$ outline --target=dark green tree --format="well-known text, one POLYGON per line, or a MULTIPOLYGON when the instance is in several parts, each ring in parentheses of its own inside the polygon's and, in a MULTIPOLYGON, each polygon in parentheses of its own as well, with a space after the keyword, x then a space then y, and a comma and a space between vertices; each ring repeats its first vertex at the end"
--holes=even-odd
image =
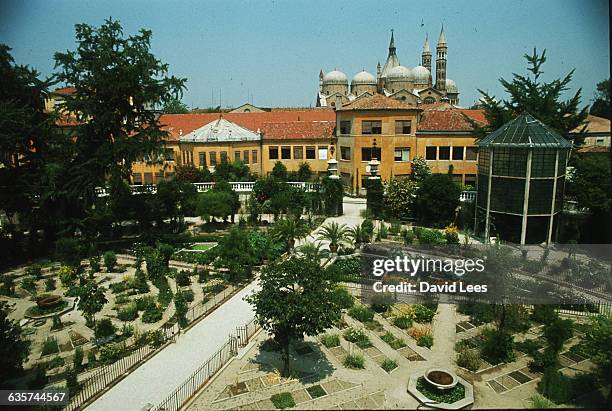
POLYGON ((310 180, 312 175, 312 172, 309 163, 305 162, 304 162, 299 165, 299 167, 297 173, 297 180, 305 182, 310 180))
POLYGON ((433 174, 425 179, 417 191, 414 206, 416 216, 420 223, 424 225, 438 227, 444 227, 454 221, 455 212, 459 204, 460 188, 453 180, 451 176, 447 174, 433 174))
POLYGON ((22 368, 23 363, 27 358, 29 354, 29 342, 22 339, 21 334, 21 329, 18 324, 7 318, 6 306, 3 302, 0 308, 0 386, 3 386, 6 381, 11 378, 16 377, 18 373, 22 368))
POLYGON ((337 282, 313 260, 293 257, 283 261, 276 262, 265 268, 260 277, 261 289, 248 297, 247 301, 254 306, 257 320, 263 329, 274 336, 274 340, 283 348, 283 365, 282 376, 290 376, 290 346, 293 341, 302 339, 306 336, 315 336, 330 327, 340 319, 341 307, 339 300, 335 295, 337 282))
POLYGON ((83 279, 83 283, 79 288, 78 292, 79 300, 78 307, 83 313, 88 327, 92 328, 95 324, 95 314, 102 310, 107 301, 107 300, 104 294, 104 290, 92 279, 83 279))
POLYGON ((180 99, 176 98, 172 98, 165 103, 162 110, 164 114, 186 114, 190 112, 189 108, 180 99))
POLYGON ((205 182, 209 182, 213 180, 212 175, 207 168, 197 169, 192 165, 186 164, 188 165, 177 165, 175 168, 175 173, 174 178, 179 181, 188 183, 205 182))
POLYGON ((610 206, 609 188, 611 175, 610 174, 610 162, 607 156, 589 155, 577 159, 574 163, 574 170, 572 175, 567 184, 567 194, 577 200, 579 207, 587 208, 594 212, 600 212, 607 211, 610 206))
POLYGON ((565 77, 548 82, 542 81, 542 67, 546 60, 546 49, 540 56, 535 48, 532 55, 524 54, 528 64, 527 70, 532 74, 526 76, 514 73, 512 82, 501 78, 500 82, 509 96, 508 100, 499 101, 493 96, 479 89, 482 96, 482 104, 488 124, 482 126, 466 116, 466 120, 471 123, 475 130, 477 137, 481 138, 492 131, 497 129, 520 114, 529 113, 550 127, 557 130, 562 135, 567 136, 570 131, 582 125, 586 118, 588 111, 588 105, 580 109, 581 93, 581 88, 568 100, 562 102, 561 97, 564 92, 568 90, 575 70, 570 71, 565 77))
POLYGON ((371 212, 372 216, 378 219, 383 217, 384 213, 384 189, 380 178, 374 179, 367 179, 366 194, 367 209, 371 212))
POLYGON ((106 181, 128 180, 132 163, 151 155, 161 155, 163 150, 163 140, 167 133, 158 121, 154 108, 168 103, 174 98, 179 98, 186 80, 168 76, 169 67, 150 52, 152 31, 141 29, 137 35, 124 36, 122 27, 118 21, 109 19, 98 28, 83 23, 75 26, 77 47, 76 51, 57 52, 55 56, 58 80, 76 88, 76 93, 67 96, 61 108, 75 114, 80 122, 74 132, 74 153, 71 157, 61 189, 71 201, 75 202, 88 211, 95 200, 94 187, 106 185, 106 181))
POLYGON ((590 114, 608 119, 612 119, 612 108, 611 104, 612 94, 612 89, 610 79, 606 79, 598 83, 596 89, 595 98, 590 110, 590 114))
POLYGON ((286 166, 281 162, 277 161, 275 164, 271 173, 271 177, 281 181, 287 181, 288 175, 286 166))
POLYGON ((252 268, 258 261, 255 251, 249 239, 248 232, 239 228, 233 228, 219 241, 218 245, 211 250, 215 258, 213 265, 218 268, 227 268, 229 271, 231 281, 238 281, 249 277, 252 272, 252 268))

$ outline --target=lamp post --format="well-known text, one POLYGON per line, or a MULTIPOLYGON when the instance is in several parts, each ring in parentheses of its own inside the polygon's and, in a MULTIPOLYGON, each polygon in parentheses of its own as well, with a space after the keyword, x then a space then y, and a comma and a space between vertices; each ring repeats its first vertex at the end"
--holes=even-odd
POLYGON ((328 174, 330 179, 339 179, 338 172, 338 162, 335 158, 335 149, 333 143, 330 147, 330 158, 327 163, 328 164, 327 168, 328 174))
POLYGON ((379 170, 380 162, 377 158, 375 154, 376 146, 377 146, 376 139, 374 139, 371 150, 372 156, 370 162, 368 163, 371 176, 368 178, 372 180, 375 179, 380 179, 380 176, 377 175, 379 170))

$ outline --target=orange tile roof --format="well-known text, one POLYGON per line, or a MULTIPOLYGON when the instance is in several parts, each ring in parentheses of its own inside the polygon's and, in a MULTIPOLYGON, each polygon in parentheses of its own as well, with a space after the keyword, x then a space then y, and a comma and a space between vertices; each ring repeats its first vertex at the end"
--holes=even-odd
POLYGON ((75 87, 69 86, 70 87, 66 87, 55 89, 57 90, 52 91, 52 94, 66 95, 70 95, 75 94, 77 90, 75 87))
POLYGON ((272 122, 264 123, 262 130, 264 140, 294 140, 309 139, 314 140, 329 139, 333 137, 333 133, 335 126, 335 121, 291 121, 289 122, 272 122))
MULTIPOLYGON (((328 121, 335 122, 335 112, 331 110, 290 110, 288 111, 254 112, 246 113, 222 113, 222 117, 227 120, 233 122, 254 132, 264 129, 264 123, 299 122, 328 121)), ((177 140, 181 134, 186 134, 211 122, 219 118, 219 113, 204 113, 200 114, 166 114, 161 116, 159 121, 170 134, 169 140, 177 140)))
POLYGON ((480 123, 487 123, 483 113, 478 110, 457 109, 450 106, 441 110, 440 107, 424 110, 421 116, 417 131, 472 131, 473 127, 464 116, 467 116, 480 123))
POLYGON ((579 133, 585 125, 587 126, 586 131, 588 133, 606 133, 610 134, 611 130, 611 121, 608 119, 588 114, 585 124, 579 126, 571 131, 571 133, 579 133))
POLYGON ((577 150, 579 154, 580 153, 606 153, 610 152, 610 147, 608 146, 586 146, 577 150))
POLYGON ((388 97, 381 94, 375 94, 371 96, 359 98, 348 103, 343 104, 339 110, 365 110, 388 109, 417 109, 418 107, 414 105, 410 105, 393 98, 388 97))

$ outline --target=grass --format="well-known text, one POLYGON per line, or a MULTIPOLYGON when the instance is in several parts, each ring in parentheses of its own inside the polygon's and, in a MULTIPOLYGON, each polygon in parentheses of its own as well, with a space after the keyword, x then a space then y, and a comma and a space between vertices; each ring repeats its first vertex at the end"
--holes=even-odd
POLYGON ((398 367, 398 365, 396 361, 386 358, 381 365, 381 369, 382 367, 386 372, 390 373, 393 370, 398 367))
POLYGON ((556 405, 551 401, 547 398, 539 394, 534 394, 531 398, 531 408, 534 409, 547 409, 556 408, 556 405))
POLYGON ((212 244, 195 244, 190 247, 191 250, 205 251, 210 249, 215 246, 212 244))
POLYGON ((343 362, 343 365, 348 368, 355 369, 363 369, 364 367, 364 359, 363 355, 359 354, 348 354, 345 358, 343 362))
POLYGON ((307 389, 308 392, 313 399, 327 395, 326 391, 320 386, 322 385, 315 385, 308 388, 307 389))
POLYGON ((270 399, 274 405, 278 409, 284 409, 294 407, 296 404, 294 398, 290 392, 285 392, 273 395, 270 399))
POLYGON ((335 334, 325 334, 320 337, 321 344, 322 343, 325 347, 330 348, 336 347, 340 345, 340 339, 339 335, 335 334))
POLYGON ((42 354, 43 356, 51 354, 58 353, 59 351, 59 346, 57 341, 55 337, 47 337, 43 343, 42 354))

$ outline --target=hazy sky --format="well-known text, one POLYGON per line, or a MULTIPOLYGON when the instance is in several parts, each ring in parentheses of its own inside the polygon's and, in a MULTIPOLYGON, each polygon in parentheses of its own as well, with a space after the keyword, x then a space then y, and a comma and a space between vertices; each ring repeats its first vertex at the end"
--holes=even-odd
POLYGON ((0 41, 9 44, 16 62, 32 66, 44 75, 53 73, 53 52, 75 49, 74 24, 83 22, 99 26, 109 15, 122 23, 126 34, 135 32, 142 27, 153 30, 153 53, 170 65, 171 73, 188 79, 184 102, 190 106, 204 107, 219 103, 219 89, 223 105, 238 105, 246 101, 250 92, 254 104, 264 106, 314 106, 320 68, 327 71, 337 68, 351 77, 363 68, 375 75, 377 61, 385 63, 391 28, 395 29, 397 52, 402 65, 413 67, 419 64, 425 33, 429 32, 433 54, 442 22, 444 24, 448 47, 447 77, 455 80, 459 88, 461 105, 470 106, 478 97, 477 87, 501 97, 505 96, 498 82, 499 77, 510 78, 513 72, 526 73, 523 54, 546 48, 549 59, 544 68, 546 79, 559 77, 576 68, 572 92, 582 86, 584 104, 592 99, 596 83, 610 76, 609 17, 608 0, 545 0, 393 1, 265 1, 170 1, 140 0, 102 1, 0 0, 0 41))

